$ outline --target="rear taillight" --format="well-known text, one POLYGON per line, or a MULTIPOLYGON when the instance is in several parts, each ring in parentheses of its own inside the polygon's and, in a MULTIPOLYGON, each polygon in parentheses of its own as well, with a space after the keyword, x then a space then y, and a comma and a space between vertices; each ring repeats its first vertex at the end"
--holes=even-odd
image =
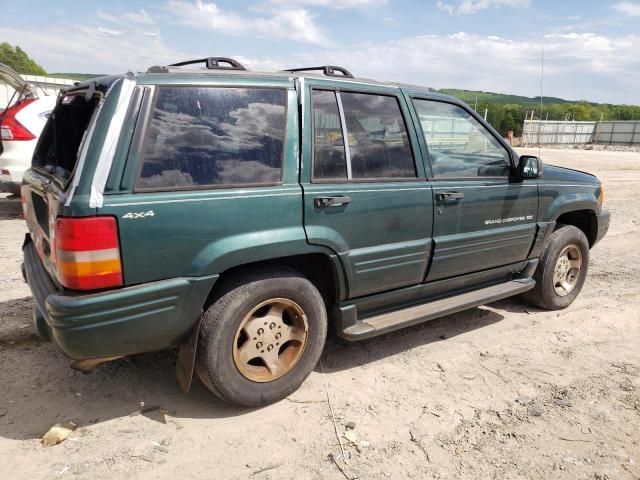
POLYGON ((77 218, 60 217, 56 219, 55 236, 55 256, 59 282, 68 289, 89 290, 121 286, 123 282, 119 246, 117 223, 115 217, 98 216, 77 218))
POLYGON ((0 133, 2 141, 17 141, 32 140, 36 138, 29 130, 16 119, 16 114, 36 99, 27 99, 7 109, 4 114, 0 128, 0 133))

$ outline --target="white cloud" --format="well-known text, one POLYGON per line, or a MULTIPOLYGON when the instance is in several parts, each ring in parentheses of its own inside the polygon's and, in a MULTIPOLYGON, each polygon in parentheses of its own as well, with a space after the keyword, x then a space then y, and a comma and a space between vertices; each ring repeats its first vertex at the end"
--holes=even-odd
POLYGON ((97 30, 100 33, 102 33, 113 36, 118 36, 123 34, 123 32, 118 30, 115 30, 104 27, 98 27, 97 30))
POLYGON ((179 23, 198 29, 205 29, 232 35, 250 35, 265 38, 272 38, 292 40, 305 43, 318 44, 328 44, 327 37, 315 24, 312 15, 305 9, 286 9, 276 10, 272 16, 267 17, 243 15, 232 11, 223 10, 214 3, 209 3, 199 0, 194 3, 188 0, 169 0, 166 7, 179 23))
POLYGON ((640 16, 640 3, 625 2, 621 2, 614 5, 613 4, 613 8, 617 11, 624 14, 632 16, 640 16))
MULTIPOLYGON (((235 56, 233 49, 226 53, 253 70, 278 70, 311 65, 336 64, 347 68, 357 76, 410 83, 439 88, 463 88, 535 96, 539 94, 541 50, 545 49, 544 95, 604 102, 640 104, 640 34, 612 36, 590 33, 563 33, 542 37, 513 40, 501 37, 463 33, 417 36, 391 41, 366 43, 338 48, 327 47, 307 52, 258 58, 235 56)), ((115 35, 84 25, 68 24, 41 28, 0 28, 0 38, 9 38, 23 48, 49 71, 70 71, 94 73, 113 73, 145 70, 149 65, 167 64, 208 55, 205 42, 198 41, 207 36, 194 34, 194 46, 185 52, 168 45, 160 35, 150 36, 142 29, 123 30, 123 34, 115 35)))
POLYGON ((146 29, 140 34, 150 37, 159 36, 159 33, 151 30, 156 24, 155 19, 150 16, 145 10, 141 9, 137 11, 125 12, 121 14, 114 14, 99 10, 92 17, 100 23, 106 22, 109 26, 99 25, 95 28, 101 33, 110 34, 114 36, 132 32, 134 33, 141 28, 146 29))
POLYGON ((50 72, 109 73, 120 73, 128 70, 143 71, 151 65, 166 64, 187 58, 196 58, 193 53, 186 54, 166 45, 160 35, 149 36, 149 32, 139 32, 135 30, 124 32, 102 28, 97 28, 84 25, 68 24, 34 29, 0 27, 0 38, 9 38, 24 49, 50 72))
POLYGON ((149 25, 155 23, 154 19, 143 9, 141 9, 136 12, 128 12, 123 15, 123 19, 128 22, 143 25, 149 25))
POLYGON ((459 0, 455 3, 439 0, 436 5, 440 9, 452 15, 462 15, 473 14, 483 10, 494 8, 527 6, 529 4, 529 0, 459 0))
POLYGON ((97 19, 106 21, 121 25, 151 25, 155 23, 155 20, 143 9, 139 9, 141 10, 128 12, 118 15, 113 14, 100 10, 94 15, 97 19))
POLYGON ((255 58, 250 58, 240 55, 232 56, 249 70, 264 71, 275 71, 282 70, 286 68, 293 68, 287 63, 286 59, 283 63, 283 59, 255 58))
POLYGON ((425 35, 377 44, 369 44, 342 50, 297 55, 289 64, 295 66, 331 64, 344 66, 357 76, 419 84, 438 88, 451 87, 520 94, 535 96, 539 94, 541 51, 545 48, 545 95, 592 100, 640 104, 640 39, 638 34, 616 37, 608 37, 591 33, 554 35, 534 40, 511 40, 499 37, 462 33, 449 35, 425 35))
POLYGON ((102 11, 103 10, 98 10, 95 15, 97 19, 109 22, 116 23, 120 23, 120 21, 118 17, 106 12, 102 11))
POLYGON ((322 7, 339 10, 348 9, 360 9, 384 5, 388 4, 387 0, 269 0, 269 3, 278 6, 286 7, 290 8, 294 6, 309 7, 322 7))

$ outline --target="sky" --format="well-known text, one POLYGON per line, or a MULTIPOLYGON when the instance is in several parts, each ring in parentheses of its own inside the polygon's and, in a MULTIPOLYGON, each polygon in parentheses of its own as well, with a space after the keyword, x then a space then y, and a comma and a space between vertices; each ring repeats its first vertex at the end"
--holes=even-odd
POLYGON ((579 100, 640 105, 640 1, 553 0, 235 0, 194 0, 30 1, 0 0, 0 40, 22 47, 49 72, 112 73, 145 71, 147 67, 209 56, 233 56, 252 70, 269 70, 329 64, 344 66, 359 77, 412 83, 437 88, 457 88, 532 96, 540 95, 542 55, 544 49, 543 95, 579 100))

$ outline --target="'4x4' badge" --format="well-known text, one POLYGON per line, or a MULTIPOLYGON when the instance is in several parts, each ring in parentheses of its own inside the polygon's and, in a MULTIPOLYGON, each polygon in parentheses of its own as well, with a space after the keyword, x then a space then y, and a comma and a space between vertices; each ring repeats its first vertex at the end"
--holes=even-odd
POLYGON ((127 219, 139 219, 147 217, 151 217, 155 216, 154 210, 150 210, 146 212, 129 212, 123 215, 122 218, 127 219))

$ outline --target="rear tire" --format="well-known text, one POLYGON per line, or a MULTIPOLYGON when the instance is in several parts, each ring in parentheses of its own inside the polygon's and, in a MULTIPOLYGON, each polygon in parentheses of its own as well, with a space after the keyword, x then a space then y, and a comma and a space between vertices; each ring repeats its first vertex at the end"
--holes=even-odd
POLYGON ((557 310, 566 308, 574 301, 580 292, 587 275, 589 259, 589 245, 586 237, 582 231, 572 225, 560 225, 551 235, 544 250, 533 278, 536 282, 536 287, 522 295, 528 303, 537 307, 548 310, 557 310))
POLYGON ((275 271, 264 271, 240 277, 227 284, 217 300, 205 311, 201 325, 196 362, 196 370, 199 377, 210 390, 225 402, 246 406, 259 406, 280 400, 296 390, 313 370, 321 355, 327 334, 327 314, 322 296, 311 282, 294 270, 282 269, 275 271))

